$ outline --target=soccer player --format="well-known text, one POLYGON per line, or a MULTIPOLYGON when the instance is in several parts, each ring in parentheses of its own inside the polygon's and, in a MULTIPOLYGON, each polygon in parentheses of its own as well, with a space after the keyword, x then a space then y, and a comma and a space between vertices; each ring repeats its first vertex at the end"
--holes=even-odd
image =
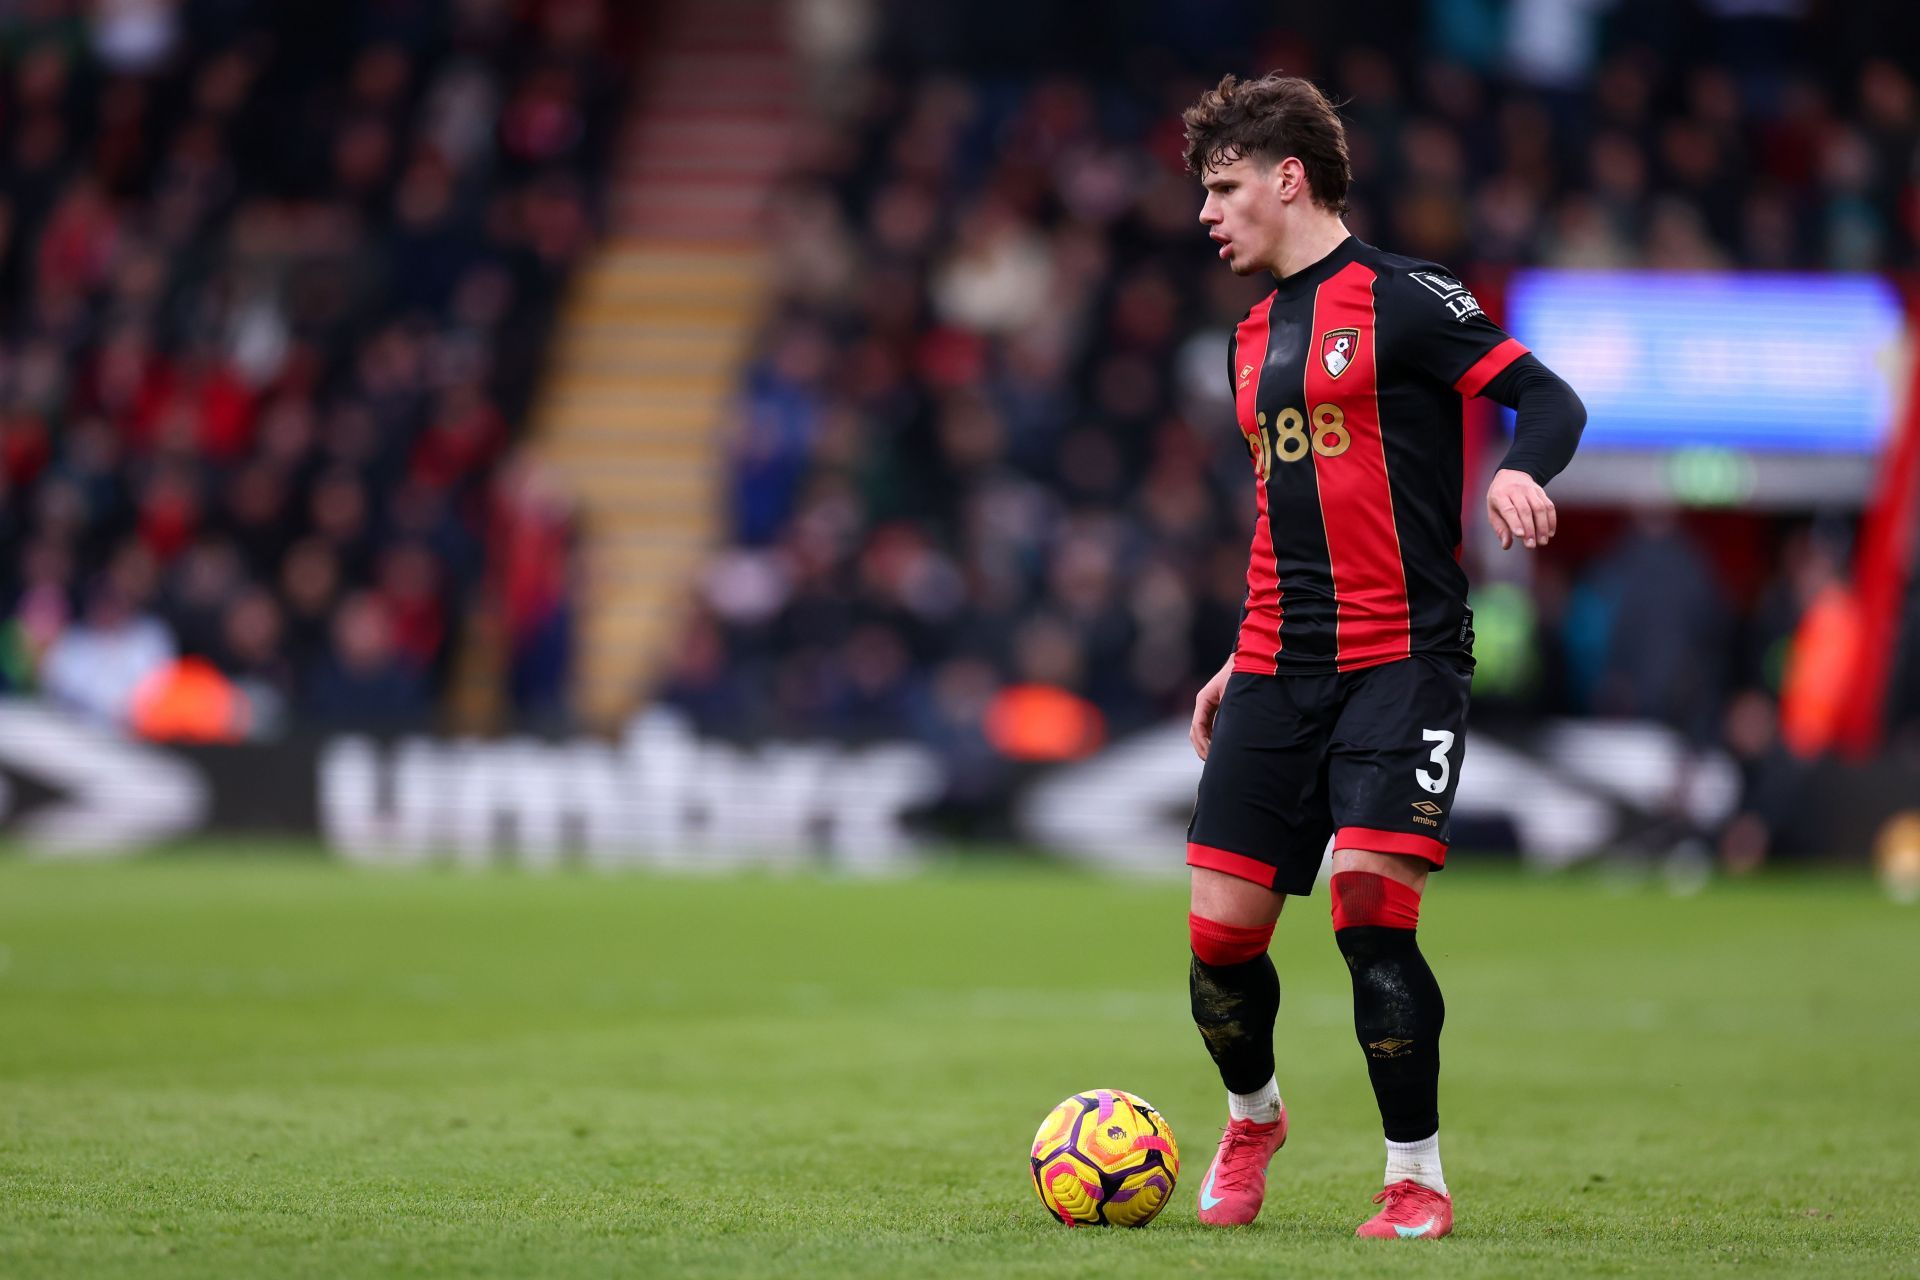
POLYGON ((1414 935, 1427 878, 1444 865, 1471 681, 1472 619, 1461 565, 1462 397, 1483 395, 1518 411, 1513 444, 1489 486, 1485 510, 1503 548, 1547 546, 1558 520, 1544 485, 1569 462, 1586 418, 1574 392, 1485 316, 1471 292, 1443 266, 1386 253, 1351 236, 1342 221, 1351 174, 1343 124, 1311 82, 1275 74, 1246 82, 1229 75, 1184 113, 1187 163, 1207 192, 1199 218, 1235 274, 1271 273, 1276 288, 1239 323, 1230 346, 1230 382, 1239 427, 1252 458, 1257 514, 1237 649, 1196 698, 1190 736, 1204 764, 1189 834, 1192 1014, 1227 1089, 1230 1121, 1199 1191, 1199 1219, 1214 1226, 1251 1223, 1262 1205, 1267 1165, 1288 1134, 1274 1071, 1273 1032, 1281 990, 1267 950, 1286 896, 1309 894, 1331 836, 1333 935, 1351 973, 1355 1026, 1383 1122, 1387 1152, 1380 1211, 1357 1229, 1361 1237, 1438 1239, 1452 1230, 1452 1205, 1439 1156, 1437 1103, 1443 996, 1414 935))

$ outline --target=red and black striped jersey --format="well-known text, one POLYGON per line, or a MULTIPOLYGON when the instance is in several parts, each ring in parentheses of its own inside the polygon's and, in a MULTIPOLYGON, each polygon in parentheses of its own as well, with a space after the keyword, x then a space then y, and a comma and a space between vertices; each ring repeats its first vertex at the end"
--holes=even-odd
POLYGON ((1252 456, 1258 512, 1248 571, 1248 590, 1232 667, 1250 673, 1314 673, 1360 669, 1423 652, 1471 653, 1472 633, 1465 574, 1459 563, 1463 474, 1462 397, 1475 395, 1528 350, 1490 321, 1461 282, 1436 264, 1389 254, 1350 236, 1326 257, 1283 281, 1237 325, 1230 349, 1236 419, 1252 456))

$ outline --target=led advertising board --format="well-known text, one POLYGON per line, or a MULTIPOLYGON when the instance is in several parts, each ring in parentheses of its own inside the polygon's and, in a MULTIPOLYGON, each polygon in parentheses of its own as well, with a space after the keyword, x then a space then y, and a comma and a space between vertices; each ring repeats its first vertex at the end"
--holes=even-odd
POLYGON ((1897 407, 1906 324, 1899 297, 1887 282, 1874 276, 1533 270, 1514 274, 1506 293, 1505 326, 1578 391, 1590 413, 1581 451, 1721 449, 1763 454, 1862 454, 1879 449, 1897 407))

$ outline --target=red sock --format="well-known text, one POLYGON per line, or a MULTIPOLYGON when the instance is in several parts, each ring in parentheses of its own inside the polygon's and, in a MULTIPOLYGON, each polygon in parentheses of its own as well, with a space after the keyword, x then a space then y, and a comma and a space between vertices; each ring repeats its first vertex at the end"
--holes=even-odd
POLYGON ((1373 872, 1345 871, 1336 874, 1331 878, 1332 916, 1335 930, 1363 926, 1378 926, 1411 930, 1417 927, 1421 894, 1409 885, 1373 872))
POLYGON ((1236 926, 1215 921, 1189 913, 1190 945, 1194 955, 1207 965, 1222 967, 1244 963, 1266 953, 1270 945, 1275 926, 1272 922, 1262 926, 1236 926))

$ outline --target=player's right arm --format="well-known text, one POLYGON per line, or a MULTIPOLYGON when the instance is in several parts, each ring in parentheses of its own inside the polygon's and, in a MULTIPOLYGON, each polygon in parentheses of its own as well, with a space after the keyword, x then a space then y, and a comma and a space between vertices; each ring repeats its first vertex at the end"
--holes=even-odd
POLYGON ((1195 708, 1190 729, 1190 740, 1199 758, 1204 761, 1209 752, 1215 718, 1233 667, 1231 655, 1219 671, 1209 680, 1196 697, 1195 708))

